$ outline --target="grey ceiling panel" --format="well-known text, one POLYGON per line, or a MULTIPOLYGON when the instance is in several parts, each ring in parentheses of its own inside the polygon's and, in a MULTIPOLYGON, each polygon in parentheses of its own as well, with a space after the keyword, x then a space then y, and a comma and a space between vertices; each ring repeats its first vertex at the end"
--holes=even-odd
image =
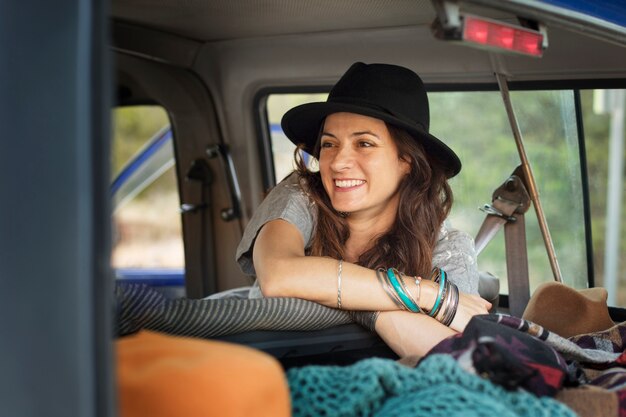
POLYGON ((112 5, 112 14, 114 18, 158 29, 194 39, 207 41, 293 34, 298 33, 318 32, 428 24, 434 19, 435 13, 429 0, 262 0, 258 1, 240 0, 219 0, 215 1, 201 0, 159 0, 155 1, 137 0, 113 0, 112 5))

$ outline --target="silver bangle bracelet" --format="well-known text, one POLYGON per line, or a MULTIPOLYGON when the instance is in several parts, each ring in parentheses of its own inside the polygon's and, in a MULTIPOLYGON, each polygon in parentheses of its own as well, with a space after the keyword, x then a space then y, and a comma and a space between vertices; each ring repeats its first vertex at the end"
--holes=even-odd
POLYGON ((441 308, 439 312, 436 316, 436 319, 442 323, 444 323, 447 315, 448 315, 452 297, 451 284, 449 280, 446 281, 442 295, 442 303, 441 308))
POLYGON ((453 294, 454 298, 453 299, 451 309, 450 307, 451 312, 448 319, 446 321, 448 327, 451 324, 454 319, 456 315, 459 303, 460 293, 459 295, 459 290, 457 286, 453 284, 453 294))
POLYGON ((458 307, 459 297, 459 291, 457 286, 451 283, 451 299, 447 310, 442 322, 444 325, 449 326, 452 322, 455 316, 458 307))
POLYGON ((388 284, 385 269, 380 268, 376 270, 377 277, 383 289, 391 300, 393 301, 395 305, 399 307, 402 310, 406 310, 406 308, 397 295, 391 288, 389 282, 388 284))
POLYGON ((442 293, 442 296, 441 307, 438 313, 435 317, 438 321, 443 323, 446 314, 448 310, 448 308, 450 301, 450 293, 448 283, 446 280, 446 284, 442 293))

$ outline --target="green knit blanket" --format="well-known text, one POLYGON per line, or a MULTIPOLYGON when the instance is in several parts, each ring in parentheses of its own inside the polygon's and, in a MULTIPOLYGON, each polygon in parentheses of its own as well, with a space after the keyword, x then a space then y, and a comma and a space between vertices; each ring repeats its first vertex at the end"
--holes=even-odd
POLYGON ((330 366, 311 366, 290 369, 287 374, 291 394, 293 417, 363 417, 367 416, 388 417, 449 417, 453 416, 474 417, 482 416, 489 417, 576 417, 575 413, 563 404, 547 397, 537 397, 525 391, 508 391, 486 380, 462 370, 452 357, 437 353, 426 358, 415 368, 410 368, 388 359, 366 359, 348 367, 330 366))

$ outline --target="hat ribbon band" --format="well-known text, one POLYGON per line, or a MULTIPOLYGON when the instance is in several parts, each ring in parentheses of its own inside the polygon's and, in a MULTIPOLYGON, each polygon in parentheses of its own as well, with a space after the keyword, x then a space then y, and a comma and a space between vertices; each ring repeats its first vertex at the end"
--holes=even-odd
POLYGON ((361 98, 345 97, 334 97, 327 99, 329 103, 354 105, 366 107, 370 109, 379 111, 387 114, 394 117, 407 124, 412 125, 416 125, 420 127, 425 133, 427 130, 421 122, 415 121, 400 114, 393 112, 388 109, 370 101, 361 98))

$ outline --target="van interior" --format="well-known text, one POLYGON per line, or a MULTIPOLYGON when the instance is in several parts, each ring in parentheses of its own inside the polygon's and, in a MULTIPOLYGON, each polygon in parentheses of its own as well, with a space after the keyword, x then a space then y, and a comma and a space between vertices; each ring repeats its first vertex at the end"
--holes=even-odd
MULTIPOLYGON (((198 299, 252 285, 253 278, 242 273, 233 256, 246 225, 266 194, 289 173, 293 149, 279 129, 281 114, 300 102, 321 100, 352 62, 400 64, 413 70, 425 81, 431 103, 431 128, 449 139, 465 164, 452 184, 458 206, 449 222, 475 236, 492 209, 492 193, 517 173, 532 193, 520 217, 527 223, 515 247, 505 238, 514 232, 501 231, 487 241, 478 263, 500 311, 520 314, 536 286, 555 279, 575 288, 602 286, 609 290, 609 308, 614 321, 625 320, 626 290, 619 281, 619 214, 597 221, 604 238, 598 243, 592 212, 608 213, 615 195, 620 196, 623 179, 607 191, 623 157, 623 148, 608 148, 608 139, 601 143, 584 127, 593 126, 597 117, 611 118, 613 92, 626 88, 626 12, 601 1, 597 10, 566 9, 560 1, 437 0, 231 1, 214 0, 174 1, 113 0, 107 5, 82 2, 61 17, 63 7, 40 6, 48 15, 32 22, 10 6, 15 24, 32 27, 33 35, 11 24, 0 33, 22 36, 21 50, 45 51, 34 39, 48 39, 51 48, 34 62, 22 63, 16 48, 10 49, 4 62, 15 62, 12 79, 39 79, 46 70, 55 74, 52 80, 29 84, 28 94, 9 103, 15 112, 0 152, 7 195, 17 196, 2 221, 0 254, 10 281, 5 287, 2 334, 15 340, 2 356, 18 358, 5 368, 8 375, 20 375, 22 367, 47 370, 39 378, 28 372, 7 405, 12 415, 33 415, 50 405, 50 415, 115 415, 111 342, 115 327, 113 292, 115 278, 140 281, 142 275, 161 276, 151 282, 168 296, 198 299), (160 246, 157 253, 178 253, 175 263, 140 264, 145 269, 134 277, 116 272, 136 265, 115 252, 135 228, 117 220, 116 203, 111 203, 111 182, 137 151, 145 151, 151 137, 168 137, 171 149, 160 165, 161 171, 140 187, 129 201, 167 172, 174 199, 167 208, 179 228, 176 246, 160 246), (496 44, 477 44, 460 33, 466 15, 541 37, 535 51, 507 50, 496 44), (114 161, 118 111, 139 107, 158 108, 162 116, 140 146, 124 153, 126 160, 114 161), (40 387, 43 405, 31 405, 27 387, 40 387), (528 178, 521 155, 526 152, 536 178, 528 178), (602 175, 594 174, 591 156, 602 161, 602 175), (56 376, 67 374, 65 392, 55 383, 56 376), (617 240, 609 246, 611 224, 617 224, 617 240), (70 28, 63 38, 50 37, 60 27, 70 28), (25 126, 25 141, 19 144, 18 126, 25 126), (23 110, 36 99, 43 109, 23 110), (174 265, 178 279, 163 278, 174 265), (8 318, 20 310, 20 320, 12 324, 8 318), (539 196, 545 212, 538 211, 534 196, 539 196), (33 252, 42 254, 38 262, 31 261, 33 252), (49 16, 58 18, 52 29, 49 16), (68 408, 51 405, 59 400, 68 408), (581 109, 595 110, 587 116, 581 109)), ((377 336, 354 324, 318 332, 257 331, 219 336, 223 340, 248 345, 272 354, 286 367, 314 363, 350 363, 368 356, 395 357, 377 336)), ((150 215, 140 209, 129 216, 147 222, 150 215)), ((10 97, 16 87, 2 79, 10 97)))

